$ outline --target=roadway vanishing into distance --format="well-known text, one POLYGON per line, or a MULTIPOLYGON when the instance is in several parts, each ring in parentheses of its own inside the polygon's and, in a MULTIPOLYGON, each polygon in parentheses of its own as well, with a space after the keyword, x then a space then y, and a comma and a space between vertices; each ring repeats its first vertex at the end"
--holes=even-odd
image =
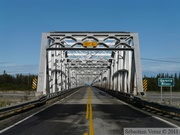
POLYGON ((123 135, 123 129, 126 128, 136 127, 143 128, 141 127, 148 128, 158 128, 175 127, 175 125, 156 118, 153 116, 144 113, 111 96, 102 91, 98 90, 97 88, 91 87, 83 87, 74 93, 63 99, 55 103, 51 106, 45 109, 23 121, 17 124, 6 130, 0 131, 1 135, 123 135))

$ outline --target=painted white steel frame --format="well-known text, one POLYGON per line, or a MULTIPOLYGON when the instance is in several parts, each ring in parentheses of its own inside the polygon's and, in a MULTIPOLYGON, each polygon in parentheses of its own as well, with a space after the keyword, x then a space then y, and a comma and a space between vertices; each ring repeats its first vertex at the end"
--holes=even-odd
POLYGON ((83 85, 91 85, 122 92, 129 93, 137 94, 143 92, 142 83, 142 76, 140 56, 139 42, 137 33, 123 32, 50 32, 48 33, 43 33, 42 36, 41 49, 39 69, 38 78, 38 84, 37 91, 44 94, 53 93, 65 90, 83 85), (91 47, 87 48, 83 47, 83 42, 91 41, 99 43, 96 48, 91 47))

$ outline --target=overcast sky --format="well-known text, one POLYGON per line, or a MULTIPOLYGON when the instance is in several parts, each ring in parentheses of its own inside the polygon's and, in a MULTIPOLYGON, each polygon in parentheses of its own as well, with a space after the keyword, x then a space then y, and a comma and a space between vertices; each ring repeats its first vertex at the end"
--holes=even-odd
POLYGON ((34 74, 38 73, 41 37, 42 32, 61 31, 116 31, 137 32, 139 35, 142 68, 143 70, 143 74, 150 76, 155 75, 160 72, 171 73, 180 72, 180 0, 0 0, 1 4, 0 5, 0 73, 1 75, 5 69, 10 74, 16 74, 21 73, 25 74, 29 73, 34 74), (151 59, 153 60, 146 60, 151 59))

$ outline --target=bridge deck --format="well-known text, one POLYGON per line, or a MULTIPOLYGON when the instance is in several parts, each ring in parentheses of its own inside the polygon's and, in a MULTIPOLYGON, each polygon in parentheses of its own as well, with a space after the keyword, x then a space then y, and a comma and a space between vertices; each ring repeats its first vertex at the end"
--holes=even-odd
POLYGON ((174 127, 167 123, 161 121, 151 116, 134 109, 126 104, 115 98, 97 89, 92 87, 88 91, 88 87, 83 87, 71 95, 60 101, 59 101, 50 107, 39 113, 20 123, 6 131, 1 134, 4 135, 62 135, 82 135, 86 133, 89 133, 89 129, 94 131, 94 135, 119 135, 123 134, 123 129, 130 127, 138 127, 140 128, 145 127, 152 128, 157 127, 155 128, 162 127, 174 127), (86 120, 87 113, 92 115, 92 122, 91 124, 87 118, 86 120), (92 111, 87 110, 87 103, 92 104, 92 111))

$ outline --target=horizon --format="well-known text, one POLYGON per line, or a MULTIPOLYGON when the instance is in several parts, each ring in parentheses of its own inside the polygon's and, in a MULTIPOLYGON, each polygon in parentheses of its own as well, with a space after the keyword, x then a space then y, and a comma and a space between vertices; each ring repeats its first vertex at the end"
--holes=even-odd
POLYGON ((174 0, 170 2, 169 0, 140 0, 136 1, 116 0, 111 1, 101 0, 96 1, 94 0, 80 0, 76 1, 66 0, 52 0, 52 3, 57 3, 53 6, 49 6, 48 0, 33 0, 29 1, 17 0, 9 1, 11 0, 2 0, 0 7, 0 47, 1 45, 0 54, 1 54, 0 61, 0 75, 5 70, 10 74, 16 74, 20 73, 25 74, 38 74, 39 62, 40 56, 41 36, 43 32, 54 31, 113 31, 136 32, 139 36, 142 71, 143 76, 145 75, 150 76, 154 76, 162 72, 172 74, 180 72, 180 52, 179 54, 180 46, 180 7, 179 9, 180 1, 178 0, 174 0), (95 3, 88 9, 87 3, 95 3))

